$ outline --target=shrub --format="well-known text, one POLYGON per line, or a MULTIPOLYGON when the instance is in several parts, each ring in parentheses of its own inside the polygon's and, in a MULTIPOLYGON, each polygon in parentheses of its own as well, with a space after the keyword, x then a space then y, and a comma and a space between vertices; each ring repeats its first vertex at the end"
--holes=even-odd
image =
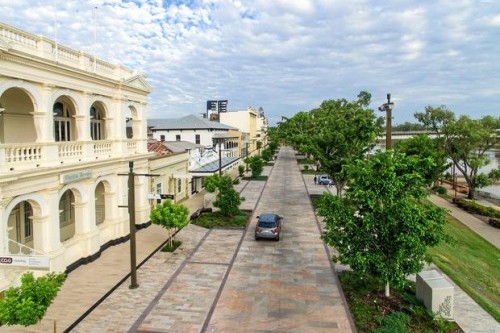
POLYGON ((309 165, 304 165, 304 169, 306 172, 309 168, 309 165))
POLYGON ((245 167, 243 165, 239 165, 238 168, 238 172, 240 177, 242 177, 243 176, 245 171, 245 167))
POLYGON ((240 183, 240 180, 237 178, 233 180, 233 184, 237 185, 238 184, 240 183))
POLYGON ((447 192, 446 188, 442 186, 435 186, 431 188, 432 191, 438 193, 440 195, 445 195, 447 192))
POLYGON ((240 212, 239 207, 241 200, 239 193, 233 188, 233 184, 231 178, 228 176, 224 176, 220 178, 219 187, 219 191, 216 201, 212 204, 216 207, 220 208, 221 215, 232 216, 236 215, 240 212))
POLYGON ((264 162, 260 156, 253 156, 249 157, 246 157, 244 161, 249 164, 252 172, 252 178, 256 178, 257 177, 261 174, 263 170, 264 162))
POLYGON ((267 148, 263 150, 261 156, 262 154, 262 158, 266 163, 270 161, 272 157, 272 151, 268 148, 267 148))
POLYGON ((372 331, 375 333, 404 333, 408 332, 407 326, 410 322, 410 318, 407 314, 400 312, 394 312, 382 318, 380 327, 372 331))
POLYGON ((56 296, 66 277, 64 274, 49 273, 39 278, 35 279, 32 272, 27 272, 21 276, 21 286, 17 288, 9 288, 5 293, 4 298, 0 300, 0 321, 1 325, 14 325, 19 324, 25 326, 33 325, 42 319, 48 307, 56 296))
POLYGON ((492 207, 490 207, 484 206, 476 202, 468 200, 461 198, 460 198, 456 200, 456 202, 457 206, 471 213, 477 214, 490 217, 496 218, 500 218, 500 211, 492 207))
POLYGON ((496 218, 490 218, 488 221, 490 225, 496 228, 500 228, 500 219, 496 218))

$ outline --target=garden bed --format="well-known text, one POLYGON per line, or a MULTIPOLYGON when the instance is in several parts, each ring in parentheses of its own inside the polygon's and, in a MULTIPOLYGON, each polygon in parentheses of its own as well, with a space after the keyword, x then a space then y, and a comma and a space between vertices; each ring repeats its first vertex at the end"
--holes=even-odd
POLYGON ((415 284, 410 282, 407 287, 396 289, 391 287, 390 297, 384 296, 384 283, 372 277, 363 276, 350 271, 344 271, 338 275, 350 309, 353 316, 358 333, 366 333, 370 332, 379 333, 400 333, 423 332, 460 333, 465 332, 455 323, 432 317, 424 306, 415 296, 415 284))

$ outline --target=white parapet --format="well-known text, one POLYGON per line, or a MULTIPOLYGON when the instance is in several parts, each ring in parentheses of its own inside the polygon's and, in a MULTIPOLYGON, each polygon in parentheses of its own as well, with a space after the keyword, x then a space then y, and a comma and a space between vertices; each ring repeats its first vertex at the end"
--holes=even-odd
POLYGON ((438 272, 435 269, 418 273, 416 279, 416 297, 424 303, 425 307, 435 315, 449 320, 453 320, 454 287, 438 272))

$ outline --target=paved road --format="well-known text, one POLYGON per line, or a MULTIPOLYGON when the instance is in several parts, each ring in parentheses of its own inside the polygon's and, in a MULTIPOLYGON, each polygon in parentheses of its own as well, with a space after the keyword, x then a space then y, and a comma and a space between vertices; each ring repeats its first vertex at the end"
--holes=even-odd
POLYGON ((255 241, 252 231, 256 221, 254 217, 248 231, 245 235, 226 283, 207 326, 207 332, 353 332, 336 274, 333 273, 327 251, 320 237, 320 229, 316 219, 302 178, 293 151, 283 147, 254 212, 254 216, 266 212, 274 212, 284 215, 283 234, 279 242, 271 241, 255 241))

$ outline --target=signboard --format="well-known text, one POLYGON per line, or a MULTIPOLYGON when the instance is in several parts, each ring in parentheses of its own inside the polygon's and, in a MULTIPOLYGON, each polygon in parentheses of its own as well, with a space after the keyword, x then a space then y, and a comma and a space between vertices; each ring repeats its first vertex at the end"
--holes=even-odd
POLYGON ((6 255, 0 255, 0 266, 22 267, 39 268, 44 268, 48 269, 50 267, 49 260, 48 256, 34 255, 13 255, 10 254, 6 255))
POLYGON ((92 177, 92 171, 90 170, 84 170, 79 172, 66 174, 61 174, 60 177, 60 182, 63 184, 90 178, 92 177))
POLYGON ((160 194, 154 193, 148 193, 147 198, 151 200, 158 199, 160 199, 160 194))

